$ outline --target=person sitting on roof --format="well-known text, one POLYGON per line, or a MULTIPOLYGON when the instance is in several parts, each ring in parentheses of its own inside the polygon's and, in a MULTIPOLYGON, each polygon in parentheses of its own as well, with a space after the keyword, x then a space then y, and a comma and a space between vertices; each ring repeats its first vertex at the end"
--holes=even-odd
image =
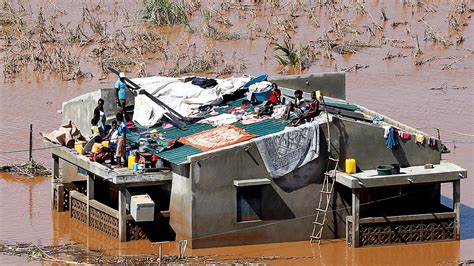
MULTIPOLYGON (((118 106, 120 111, 125 114, 126 102, 126 93, 127 85, 125 82, 125 75, 122 71, 119 74, 119 79, 115 82, 116 98, 116 102, 118 106)), ((126 116, 124 120, 128 120, 126 116)))
POLYGON ((303 92, 300 90, 296 90, 294 93, 294 100, 289 102, 287 105, 283 118, 288 121, 290 117, 291 112, 295 113, 297 117, 299 117, 304 113, 303 109, 306 105, 306 101, 303 97, 303 92))
POLYGON ((291 122, 292 127, 293 126, 297 126, 306 122, 310 122, 311 121, 317 116, 321 113, 319 100, 317 99, 317 95, 315 91, 311 92, 311 101, 307 103, 305 107, 303 109, 302 107, 303 113, 291 122))
POLYGON ((259 116, 268 115, 268 116, 272 115, 274 106, 281 103, 281 92, 276 83, 272 83, 272 91, 270 96, 264 106, 264 109, 258 113, 259 116))
POLYGON ((122 113, 117 113, 116 118, 118 127, 117 130, 118 135, 117 142, 116 154, 115 155, 116 157, 117 167, 122 167, 122 160, 125 156, 126 139, 126 135, 130 132, 124 121, 124 118, 122 113))
POLYGON ((94 144, 91 150, 89 157, 90 161, 94 161, 99 163, 103 163, 107 160, 110 160, 112 156, 110 150, 102 145, 100 140, 96 139, 94 144))

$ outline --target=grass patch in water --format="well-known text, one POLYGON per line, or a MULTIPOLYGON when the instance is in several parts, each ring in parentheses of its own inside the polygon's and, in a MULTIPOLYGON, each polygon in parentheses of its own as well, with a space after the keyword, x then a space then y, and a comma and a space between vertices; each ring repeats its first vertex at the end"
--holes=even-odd
POLYGON ((184 2, 173 1, 169 0, 143 0, 143 18, 148 22, 153 23, 159 25, 169 25, 184 24, 188 25, 189 21, 186 12, 184 2))

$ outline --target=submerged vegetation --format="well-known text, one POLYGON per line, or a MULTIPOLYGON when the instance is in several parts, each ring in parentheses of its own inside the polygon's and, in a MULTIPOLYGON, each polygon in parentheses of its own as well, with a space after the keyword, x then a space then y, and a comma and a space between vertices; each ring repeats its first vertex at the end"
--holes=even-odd
MULTIPOLYGON (((82 2, 82 17, 78 23, 64 22, 67 11, 59 8, 32 10, 30 5, 23 4, 24 0, 1 0, 0 13, 0 52, 2 56, 3 72, 6 79, 13 79, 25 70, 31 70, 46 74, 55 74, 65 80, 91 79, 96 69, 102 71, 102 78, 108 75, 107 67, 111 66, 138 76, 149 74, 149 67, 162 74, 179 75, 191 73, 202 73, 218 75, 241 73, 246 69, 246 60, 251 58, 257 64, 277 63, 283 71, 288 68, 301 73, 312 67, 315 60, 324 59, 323 63, 336 69, 342 55, 356 54, 367 48, 383 48, 386 53, 380 60, 402 60, 408 57, 417 67, 438 59, 429 57, 422 51, 428 42, 443 48, 458 45, 463 55, 444 57, 448 61, 442 69, 449 69, 470 57, 472 53, 461 47, 466 38, 463 33, 470 20, 472 11, 469 0, 452 0, 448 3, 442 4, 420 1, 403 1, 403 7, 412 11, 413 18, 397 19, 383 2, 372 6, 360 1, 288 1, 285 5, 278 1, 265 1, 254 4, 231 1, 203 4, 198 0, 180 1, 164 0, 139 0, 142 4, 137 10, 101 1, 95 4, 82 2), (262 57, 255 58, 243 50, 229 51, 224 42, 244 40, 248 46, 264 48, 262 57), (444 26, 431 19, 441 13, 446 14, 444 26), (169 34, 169 28, 162 25, 185 25, 174 28, 179 34, 169 34), (89 72, 81 71, 91 67, 92 62, 97 68, 89 72), (310 27, 301 27, 302 23, 307 23, 310 27), (112 14, 109 19, 103 14, 112 14)), ((352 69, 343 65, 343 69, 352 69)))
POLYGON ((287 66, 296 67, 300 70, 302 70, 307 67, 310 61, 308 56, 309 48, 309 44, 301 44, 297 47, 289 40, 285 38, 283 44, 275 44, 274 51, 276 52, 274 56, 278 63, 283 66, 287 66))
POLYGON ((159 25, 166 25, 187 24, 189 23, 184 3, 183 1, 161 0, 143 0, 143 18, 148 22, 153 23, 159 25))

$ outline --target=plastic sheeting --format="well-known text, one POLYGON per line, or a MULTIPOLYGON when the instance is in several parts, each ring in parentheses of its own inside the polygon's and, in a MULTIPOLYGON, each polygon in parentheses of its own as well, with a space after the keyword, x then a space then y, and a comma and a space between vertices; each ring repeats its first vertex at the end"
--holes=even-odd
MULTIPOLYGON (((246 82, 250 81, 250 77, 246 77, 223 79, 217 79, 218 85, 214 87, 204 89, 189 82, 185 83, 183 78, 157 77, 139 78, 132 80, 141 87, 141 89, 146 91, 163 102, 183 116, 188 116, 195 111, 202 105, 217 105, 221 103, 224 95, 233 93, 243 86, 246 82)), ((138 122, 140 125, 149 127, 155 125, 163 116, 165 110, 152 101, 147 96, 138 94, 135 98, 134 120, 138 122)))
POLYGON ((54 143, 60 144, 64 146, 66 146, 70 148, 73 148, 76 140, 84 140, 84 138, 79 130, 76 126, 72 121, 68 121, 66 124, 62 125, 61 126, 58 130, 55 130, 49 133, 40 133, 41 136, 46 139, 54 143))

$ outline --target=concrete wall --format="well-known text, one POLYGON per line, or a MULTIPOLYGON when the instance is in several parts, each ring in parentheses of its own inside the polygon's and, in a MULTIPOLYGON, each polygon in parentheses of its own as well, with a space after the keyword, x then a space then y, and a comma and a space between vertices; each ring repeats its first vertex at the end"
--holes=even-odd
POLYGON ((62 110, 62 120, 63 124, 70 120, 74 123, 81 132, 86 137, 91 135, 91 124, 90 122, 93 117, 94 110, 97 105, 97 100, 101 98, 100 91, 96 91, 81 95, 68 101, 63 103, 62 110))
MULTIPOLYGON (((189 173, 177 174, 173 177, 172 193, 170 206, 171 212, 171 224, 179 239, 188 239, 190 246, 194 248, 308 240, 312 230, 315 211, 318 201, 328 156, 326 142, 327 128, 324 123, 320 129, 320 155, 318 159, 280 178, 272 179, 268 174, 256 146, 252 143, 220 150, 212 153, 202 154, 194 158, 198 161, 191 163, 189 173), (237 222, 237 188, 232 181, 247 179, 262 179, 263 177, 271 180, 271 184, 262 186, 262 213, 260 221, 237 222)), ((399 163, 403 166, 431 163, 439 163, 440 157, 439 147, 433 148, 426 145, 420 145, 411 140, 402 143, 394 150, 386 149, 383 128, 367 123, 335 118, 330 126, 332 151, 333 156, 340 158, 340 169, 344 169, 345 158, 356 158, 359 169, 374 169, 378 164, 399 163)), ((351 214, 351 190, 341 185, 336 185, 334 196, 328 210, 337 210, 328 214, 322 238, 345 237, 345 217, 351 214)))
POLYGON ((308 74, 294 75, 274 76, 270 76, 268 80, 276 83, 280 86, 296 90, 299 89, 303 91, 308 93, 312 91, 319 90, 325 95, 331 97, 342 99, 346 100, 345 72, 334 72, 330 73, 318 73, 308 74))
MULTIPOLYGON (((255 145, 250 143, 244 147, 237 147, 217 152, 206 158, 200 159, 198 163, 192 163, 193 173, 192 178, 192 214, 187 214, 192 216, 192 239, 189 243, 193 248, 279 242, 308 240, 313 228, 315 210, 317 206, 327 160, 326 147, 322 136, 321 154, 319 158, 295 171, 277 179, 272 179, 268 174, 263 162, 255 145), (271 180, 271 184, 262 186, 262 212, 261 221, 237 222, 237 187, 233 185, 233 180, 252 179, 260 179, 267 178, 271 180)), ((341 212, 340 217, 328 214, 328 226, 324 232, 324 238, 345 237, 345 215, 341 212)), ((343 202, 341 197, 336 197, 332 205, 342 206, 347 206, 348 202, 343 202)), ((173 179, 172 202, 174 197, 177 182, 173 179)), ((185 213, 181 211, 180 217, 185 213)))
POLYGON ((172 165, 173 175, 169 208, 170 212, 170 225, 176 234, 176 240, 188 240, 192 238, 192 206, 193 202, 192 179, 193 173, 190 172, 190 164, 178 166, 176 165, 172 165))
MULTIPOLYGON (((115 99, 115 90, 112 88, 107 88, 84 94, 63 103, 62 110, 62 122, 65 123, 69 120, 74 122, 83 135, 87 137, 91 135, 90 129, 92 124, 90 122, 93 117, 93 113, 98 101, 100 98, 104 99, 104 110, 107 117, 114 117, 117 111, 117 107, 115 99)), ((134 95, 127 89, 127 106, 134 105, 134 95)))
POLYGON ((427 163, 438 164, 441 159, 441 148, 439 142, 437 147, 430 147, 425 140, 425 144, 419 144, 415 143, 414 138, 406 141, 399 140, 399 145, 392 149, 388 149, 385 144, 384 131, 383 127, 362 122, 358 122, 342 118, 335 118, 331 126, 331 141, 333 150, 339 159, 344 170, 345 158, 356 158, 357 166, 360 170, 375 169, 378 165, 385 164, 398 163, 403 167, 419 165, 423 165, 427 163))
POLYGON ((70 183, 74 181, 86 181, 88 177, 84 175, 80 173, 79 174, 78 167, 66 161, 62 160, 61 159, 62 173, 62 182, 65 183, 70 183))

